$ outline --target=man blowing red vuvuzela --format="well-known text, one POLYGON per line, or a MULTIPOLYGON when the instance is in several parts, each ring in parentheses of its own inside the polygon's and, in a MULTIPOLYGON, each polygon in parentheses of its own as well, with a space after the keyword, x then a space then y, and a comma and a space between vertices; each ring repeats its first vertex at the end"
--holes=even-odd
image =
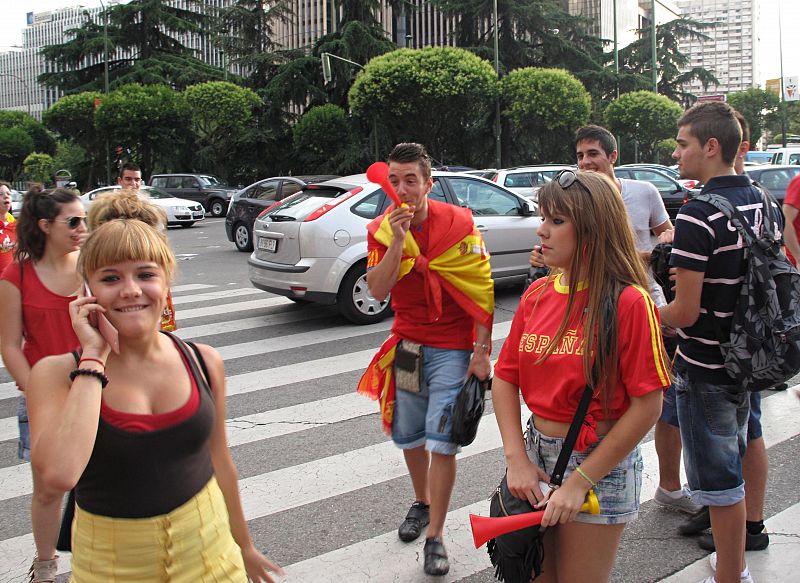
POLYGON ((455 479, 457 446, 451 437, 453 403, 468 374, 484 380, 490 375, 491 330, 494 306, 494 293, 488 254, 468 209, 427 199, 433 184, 430 161, 422 144, 404 143, 395 147, 389 157, 389 181, 402 202, 368 224, 368 284, 371 294, 380 301, 392 293, 392 307, 396 316, 390 336, 384 342, 359 383, 358 391, 380 401, 383 428, 403 451, 416 498, 397 534, 405 543, 415 540, 429 523, 424 550, 424 572, 438 577, 450 571, 442 536, 447 509, 455 479))

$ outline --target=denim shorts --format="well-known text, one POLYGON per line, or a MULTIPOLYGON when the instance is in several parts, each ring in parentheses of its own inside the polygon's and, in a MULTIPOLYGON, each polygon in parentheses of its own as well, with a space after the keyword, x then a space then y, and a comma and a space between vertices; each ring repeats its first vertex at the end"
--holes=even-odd
POLYGON ((400 449, 410 449, 425 445, 426 450, 445 455, 453 455, 459 451, 458 446, 451 441, 453 407, 456 398, 465 381, 472 351, 438 348, 422 346, 422 378, 420 384, 420 392, 416 393, 397 389, 391 438, 400 449))
POLYGON ((25 395, 21 393, 19 396, 17 414, 19 431, 18 452, 18 458, 26 461, 30 461, 30 433, 25 395))
MULTIPOLYGON (((750 412, 747 425, 747 442, 763 436, 761 421, 761 392, 751 392, 749 396, 750 404, 750 412)), ((675 400, 675 389, 673 384, 665 391, 660 420, 674 427, 678 427, 679 425, 677 410, 675 400)))
MULTIPOLYGON (((643 460, 638 446, 614 467, 609 474, 598 481, 594 490, 600 504, 600 514, 595 515, 587 512, 578 512, 575 522, 606 525, 621 524, 633 521, 638 515, 642 482, 643 460)), ((530 460, 551 475, 563 445, 563 438, 556 438, 543 435, 535 428, 531 416, 525 438, 527 452, 530 460)), ((573 451, 565 473, 564 480, 587 458, 597 444, 582 452, 573 451)))
POLYGON ((747 392, 736 393, 735 387, 689 380, 684 371, 675 378, 676 401, 684 455, 684 462, 693 503, 708 506, 730 506, 742 500, 745 493, 742 475, 742 458, 745 454, 750 402, 747 392))

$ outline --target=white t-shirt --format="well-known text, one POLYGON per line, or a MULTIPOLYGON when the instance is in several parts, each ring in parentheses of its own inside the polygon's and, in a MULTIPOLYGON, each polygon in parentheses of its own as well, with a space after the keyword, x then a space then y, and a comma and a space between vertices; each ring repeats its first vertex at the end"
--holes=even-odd
MULTIPOLYGON (((650 252, 656 244, 656 238, 650 231, 670 219, 659 191, 651 183, 642 181, 618 178, 621 188, 621 195, 628 213, 636 239, 637 250, 641 252, 650 252)), ((650 273, 650 287, 651 297, 658 308, 667 304, 661 288, 650 273)))

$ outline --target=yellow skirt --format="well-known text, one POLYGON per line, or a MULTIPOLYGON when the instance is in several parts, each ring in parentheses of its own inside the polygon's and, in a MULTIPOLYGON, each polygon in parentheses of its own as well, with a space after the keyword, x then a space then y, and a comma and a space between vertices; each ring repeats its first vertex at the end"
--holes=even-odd
POLYGON ((233 539, 229 526, 227 509, 217 482, 213 477, 207 485, 190 500, 168 514, 142 519, 118 519, 92 514, 76 506, 72 532, 72 574, 70 581, 74 583, 154 583, 225 582, 248 583, 240 549, 233 539))

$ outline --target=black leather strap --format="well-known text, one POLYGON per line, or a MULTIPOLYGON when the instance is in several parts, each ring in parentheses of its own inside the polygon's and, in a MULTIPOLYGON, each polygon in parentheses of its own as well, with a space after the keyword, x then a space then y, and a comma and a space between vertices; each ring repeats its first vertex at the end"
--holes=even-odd
POLYGON ((593 393, 593 389, 588 383, 584 389, 580 402, 577 408, 563 445, 551 476, 550 484, 554 486, 560 486, 570 457, 573 450, 588 409, 593 393))

